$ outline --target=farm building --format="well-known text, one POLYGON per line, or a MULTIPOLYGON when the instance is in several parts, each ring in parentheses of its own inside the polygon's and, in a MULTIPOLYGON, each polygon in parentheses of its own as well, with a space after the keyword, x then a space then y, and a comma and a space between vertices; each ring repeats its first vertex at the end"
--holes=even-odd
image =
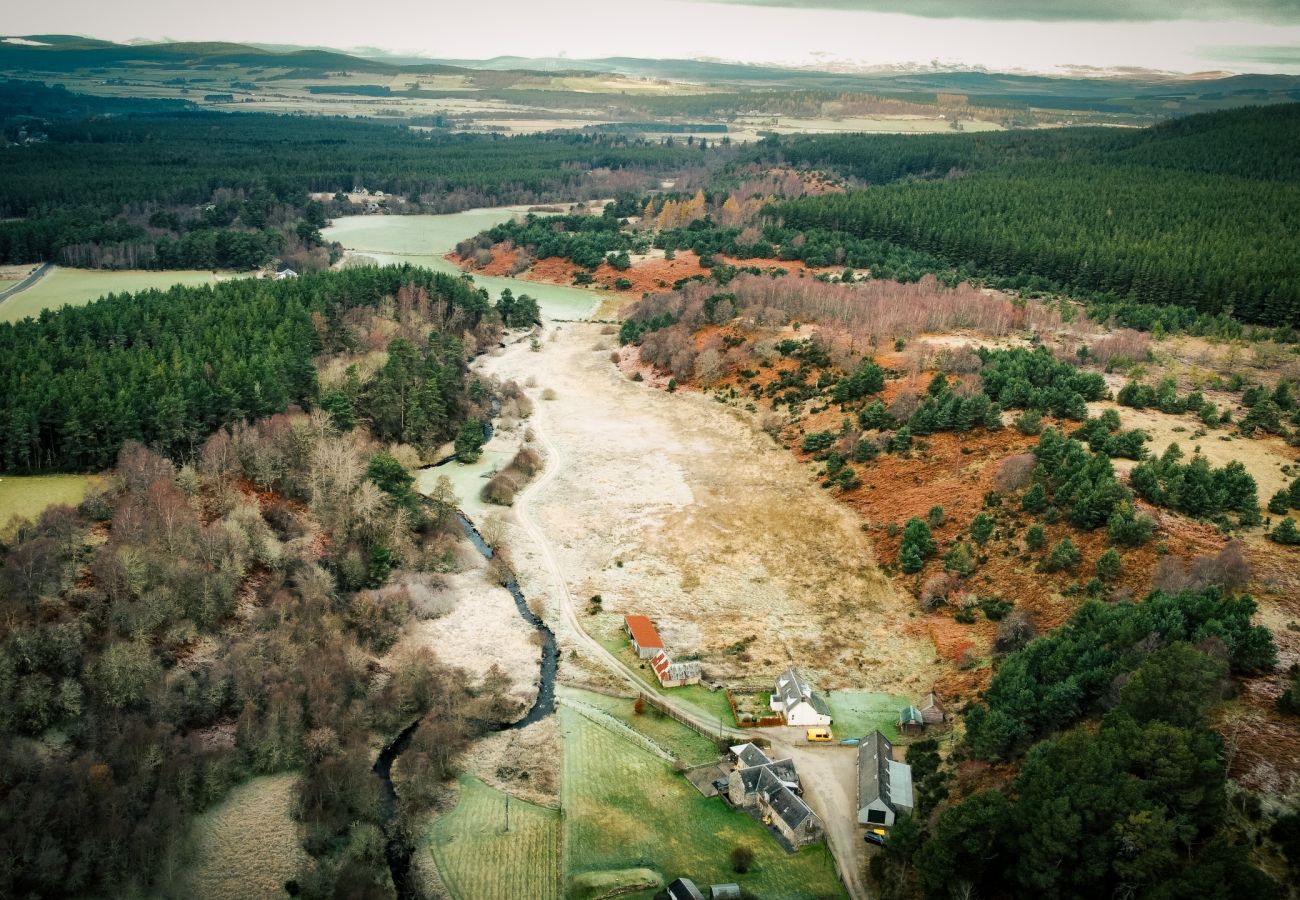
POLYGON ((946 718, 945 712, 934 692, 930 692, 921 702, 918 707, 925 725, 933 725, 942 724, 946 718))
POLYGON ((728 776, 726 798, 735 806, 757 809, 764 821, 773 826, 796 848, 822 839, 824 832, 823 824, 801 798, 801 784, 792 759, 772 761, 752 743, 730 747, 730 754, 738 763, 728 776))
POLYGON ((739 769, 767 765, 771 761, 763 751, 753 743, 730 746, 729 752, 735 763, 735 768, 739 769))
POLYGON ((704 896, 693 882, 687 878, 677 878, 667 886, 667 893, 670 900, 705 900, 704 896))
POLYGON ((824 829, 820 819, 795 792, 785 785, 781 784, 759 794, 759 811, 764 815, 764 821, 777 828, 796 849, 823 839, 824 829))
POLYGON ((901 709, 899 717, 899 729, 902 734, 915 736, 923 734, 926 723, 925 723, 922 712, 915 706, 910 705, 901 709))
POLYGON ((285 280, 298 277, 298 273, 290 268, 286 267, 278 271, 275 276, 275 280, 285 280))
POLYGON ((861 739, 858 748, 858 822, 863 825, 892 826, 898 814, 909 814, 913 808, 913 791, 910 765, 896 761, 893 756, 893 746, 880 731, 876 731, 861 739))
POLYGON ((664 650, 664 645, 652 622, 645 615, 626 615, 625 620, 625 627, 633 648, 639 657, 643 659, 653 658, 656 654, 664 650))
POLYGON ((732 883, 725 884, 716 884, 711 886, 710 893, 711 900, 740 900, 742 894, 739 885, 732 883))
POLYGON ((804 679, 791 667, 777 677, 770 703, 773 710, 780 713, 788 726, 830 726, 833 720, 828 706, 824 698, 804 679))
POLYGON ((674 663, 665 651, 661 650, 651 659, 651 667, 660 683, 664 688, 670 688, 699 683, 701 678, 701 667, 698 662, 690 661, 674 663))

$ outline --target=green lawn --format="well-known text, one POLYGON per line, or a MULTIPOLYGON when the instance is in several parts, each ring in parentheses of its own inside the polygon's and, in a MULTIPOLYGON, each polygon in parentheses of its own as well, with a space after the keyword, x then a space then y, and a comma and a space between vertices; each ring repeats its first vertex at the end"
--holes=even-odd
POLYGON ((603 646, 631 668, 650 692, 662 696, 671 696, 674 701, 684 703, 694 708, 698 714, 709 718, 726 727, 734 727, 735 723, 724 690, 711 691, 700 685, 689 685, 675 688, 663 689, 656 680, 647 660, 640 659, 631 648, 630 642, 622 628, 620 618, 618 628, 611 636, 602 629, 603 622, 590 631, 603 646))
MULTIPOLYGON (((683 875, 702 885, 736 881, 757 896, 792 900, 845 896, 824 843, 788 855, 754 819, 729 809, 720 798, 705 798, 664 761, 563 705, 558 709, 564 744, 563 769, 564 847, 568 894, 580 889, 583 874, 646 868, 658 872, 666 882, 683 875), (744 876, 732 872, 728 859, 732 848, 747 844, 754 852, 754 865, 744 876)), ((651 892, 631 895, 649 897, 651 892)))
POLYGON ((560 687, 560 697, 599 708, 669 752, 688 767, 718 760, 719 752, 714 742, 694 731, 683 727, 677 722, 648 706, 639 716, 634 709, 634 699, 613 697, 594 692, 571 688, 560 687))
POLYGON ((897 723, 901 709, 912 701, 905 698, 885 694, 855 691, 833 691, 827 696, 833 719, 833 733, 837 739, 859 737, 878 729, 891 741, 897 741, 900 737, 897 723))
POLYGON ((83 500, 91 484, 98 480, 98 476, 75 475, 22 476, 0 476, 0 528, 5 527, 14 516, 34 520, 46 507, 57 504, 76 506, 83 500))
POLYGON ((193 285, 217 282, 218 276, 209 271, 89 270, 56 267, 33 286, 0 303, 0 322, 16 322, 28 317, 37 317, 44 308, 55 309, 67 305, 83 305, 110 293, 135 292, 153 288, 164 289, 176 284, 193 285))
POLYGON ((440 875, 455 900, 559 900, 559 861, 560 811, 509 798, 509 831, 505 831, 506 795, 472 777, 464 776, 459 779, 460 796, 456 806, 449 814, 436 817, 429 830, 430 847, 440 875))

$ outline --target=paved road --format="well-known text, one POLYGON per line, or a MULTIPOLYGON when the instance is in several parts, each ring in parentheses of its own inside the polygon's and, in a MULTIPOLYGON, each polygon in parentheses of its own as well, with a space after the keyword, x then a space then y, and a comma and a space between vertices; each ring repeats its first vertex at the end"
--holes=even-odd
POLYGON ((53 267, 53 263, 46 262, 40 266, 19 283, 3 291, 0 291, 0 303, 12 296, 31 287, 48 273, 53 267))
MULTIPOLYGON (((825 823, 829 846, 841 876, 853 900, 865 900, 868 896, 861 874, 863 856, 856 821, 856 755, 847 748, 820 748, 799 747, 796 741, 802 732, 794 729, 762 729, 761 733, 771 739, 780 756, 793 755, 804 786, 805 798, 825 823)), ((564 468, 565 458, 548 434, 548 408, 546 403, 536 403, 532 420, 534 432, 546 452, 544 473, 518 495, 515 506, 521 525, 536 545, 560 603, 561 614, 574 640, 610 670, 621 676, 636 690, 644 690, 644 683, 629 667, 586 632, 580 621, 575 600, 545 533, 531 511, 533 498, 564 468)), ((753 733, 721 726, 715 719, 701 717, 693 709, 677 702, 669 695, 660 695, 676 714, 708 732, 722 734, 741 741, 751 740, 753 733)))

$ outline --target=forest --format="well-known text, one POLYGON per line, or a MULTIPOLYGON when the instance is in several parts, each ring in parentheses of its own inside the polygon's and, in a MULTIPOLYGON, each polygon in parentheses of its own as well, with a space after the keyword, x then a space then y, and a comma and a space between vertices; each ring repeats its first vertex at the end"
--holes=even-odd
POLYGON ((1300 319, 1300 276, 1296 213, 1300 206, 1300 172, 1292 148, 1300 137, 1300 104, 1194 116, 1130 134, 1082 130, 903 141, 868 137, 793 140, 769 146, 768 152, 788 162, 829 166, 880 186, 777 203, 769 211, 787 229, 807 235, 796 256, 815 263, 830 250, 835 264, 871 265, 870 259, 854 254, 852 241, 887 242, 943 260, 947 265, 1013 288, 1064 291, 1102 299, 1188 307, 1203 313, 1228 313, 1249 322, 1288 326, 1300 319))
MULTIPOLYGON (((291 244, 316 247, 327 215, 349 213, 347 205, 311 203, 310 192, 335 194, 361 186, 393 196, 393 212, 453 212, 475 207, 591 198, 622 189, 642 189, 647 176, 700 160, 701 148, 614 135, 532 135, 509 137, 412 131, 402 125, 366 120, 174 111, 166 105, 157 113, 56 121, 44 126, 44 143, 0 149, 6 173, 0 187, 0 264, 52 260, 71 265, 113 268, 255 268, 266 264, 291 244)), ((38 105, 29 86, 2 84, 0 94, 16 92, 11 111, 38 105)))
MULTIPOLYGON (((311 408, 319 401, 314 356, 354 349, 347 322, 352 310, 375 307, 395 295, 419 306, 446 335, 458 335, 483 323, 491 310, 485 295, 459 278, 410 267, 348 269, 285 280, 238 279, 211 286, 173 288, 106 297, 99 302, 0 327, 0 467, 7 471, 82 471, 110 466, 123 442, 136 441, 174 455, 191 455, 208 435, 222 426, 283 412, 290 405, 311 408)), ((451 437, 464 401, 460 398, 461 355, 448 338, 407 355, 394 353, 389 367, 402 363, 401 372, 383 371, 371 402, 377 435, 426 447, 451 437)), ((363 386, 357 384, 347 402, 357 403, 363 386)))

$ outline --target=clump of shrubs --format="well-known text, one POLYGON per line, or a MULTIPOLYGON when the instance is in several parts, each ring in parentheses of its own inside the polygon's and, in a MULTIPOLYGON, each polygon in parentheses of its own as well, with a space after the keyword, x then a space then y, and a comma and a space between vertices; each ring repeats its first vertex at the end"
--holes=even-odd
POLYGON ((541 469, 542 459, 535 449, 523 447, 516 454, 507 467, 495 474, 482 488, 480 495, 485 502, 506 506, 512 505, 519 490, 541 469))

